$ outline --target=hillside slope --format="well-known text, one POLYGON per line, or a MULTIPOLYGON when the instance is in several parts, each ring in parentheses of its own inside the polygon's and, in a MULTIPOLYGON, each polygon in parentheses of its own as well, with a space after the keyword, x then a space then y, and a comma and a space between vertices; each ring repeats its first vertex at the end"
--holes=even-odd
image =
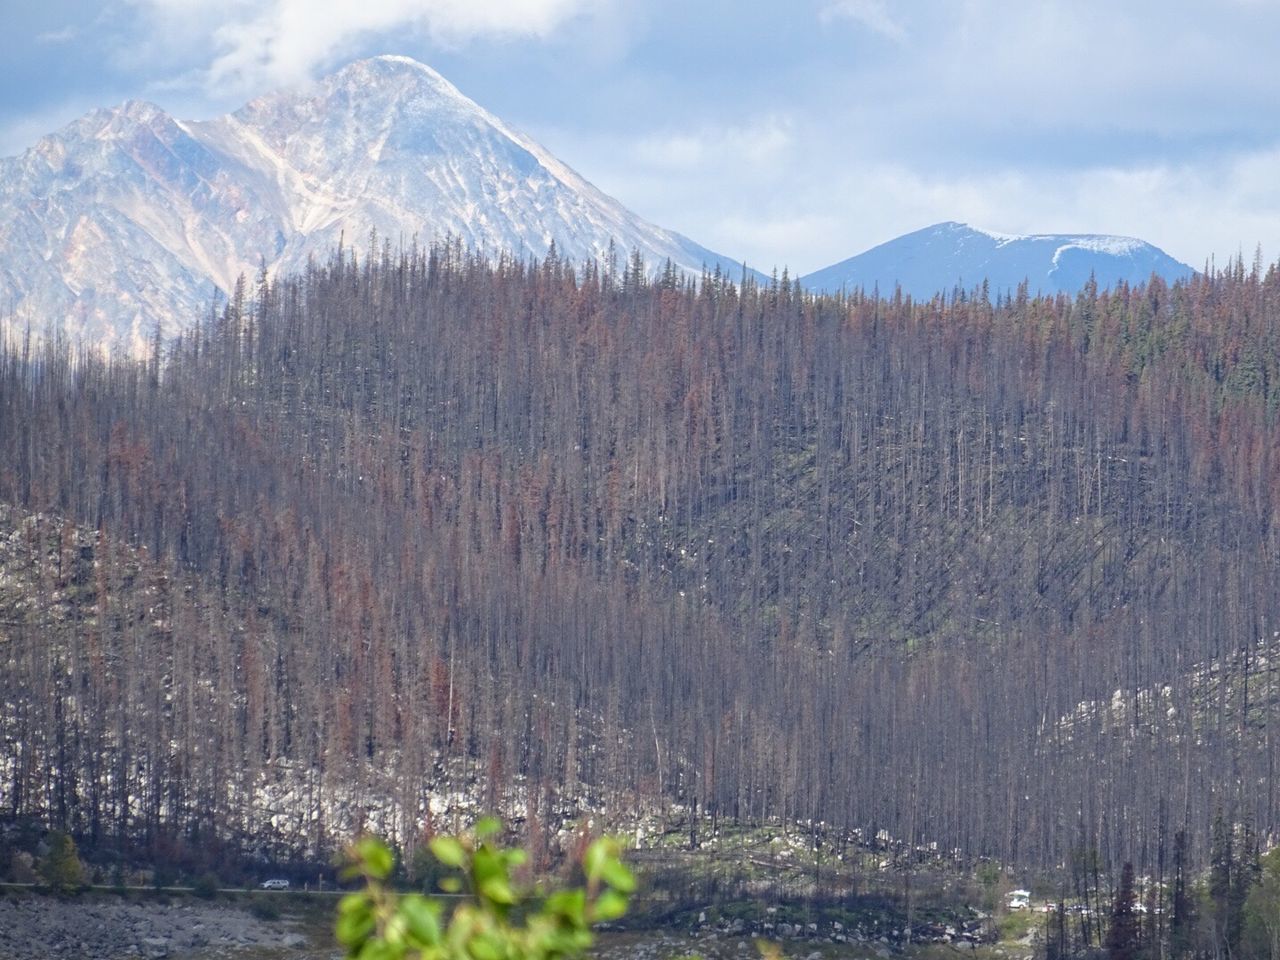
POLYGON ((329 837, 332 798, 409 836, 443 808, 454 781, 476 784, 489 805, 545 824, 561 799, 587 797, 612 817, 669 803, 711 819, 802 821, 1025 865, 1055 866, 1084 844, 1119 862, 1149 863, 1174 825, 1201 839, 1219 808, 1265 832, 1280 828, 1280 800, 1269 777, 1280 750, 1270 644, 1280 617, 1280 433, 1280 272, 1224 275, 1064 298, 930 302, 805 297, 792 286, 578 275, 568 264, 487 263, 449 246, 366 265, 346 255, 262 286, 155 364, 71 363, 65 352, 0 353, 0 500, 145 553, 175 583, 168 615, 118 560, 93 562, 94 590, 74 625, 54 631, 44 602, 19 604, 0 624, 5 657, 0 772, 15 812, 117 836, 249 837, 263 826, 317 845, 329 837))

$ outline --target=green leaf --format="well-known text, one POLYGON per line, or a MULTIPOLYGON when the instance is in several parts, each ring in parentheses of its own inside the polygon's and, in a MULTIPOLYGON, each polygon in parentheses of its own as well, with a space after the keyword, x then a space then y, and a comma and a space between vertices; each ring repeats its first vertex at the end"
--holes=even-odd
POLYGON ((339 942, 353 950, 363 944, 375 930, 376 924, 372 908, 369 904, 365 903, 362 909, 355 908, 346 910, 340 914, 335 926, 335 935, 339 942))
POLYGON ((544 941, 544 947, 549 955, 563 957, 579 955, 592 944, 592 935, 586 929, 569 931, 558 931, 546 937, 544 941))
POLYGON ((490 934, 480 934, 470 939, 467 944, 467 951, 474 960, 503 960, 504 954, 502 940, 490 934))
POLYGON ((418 895, 409 895, 402 899, 399 906, 399 913, 404 919, 409 933, 419 946, 434 946, 439 944, 441 940, 440 916, 441 912, 441 905, 418 895))
POLYGON ((344 914, 361 909, 370 909, 368 895, 363 891, 346 894, 340 899, 338 909, 340 914, 344 914))
POLYGON ((462 882, 461 878, 454 876, 446 877, 439 880, 438 885, 443 892, 453 894, 459 893, 462 889, 462 882))
POLYGON ((466 855, 462 844, 456 839, 452 837, 435 837, 430 842, 430 849, 438 861, 447 866, 460 867, 464 864, 466 855))
POLYGON ((499 834, 502 829, 502 823, 498 818, 491 816, 487 816, 482 818, 475 824, 474 831, 475 836, 480 839, 484 839, 499 834))
POLYGON ((603 839, 592 842, 586 852, 583 864, 586 875, 593 880, 600 877, 602 869, 609 856, 607 842, 603 839))
POLYGON ((506 870, 505 865, 499 855, 485 845, 476 850, 472 860, 472 871, 478 888, 482 888, 487 881, 495 877, 506 879, 506 870))
POLYGON ((389 848, 377 838, 371 837, 364 837, 356 843, 355 850, 358 861, 369 875, 378 879, 386 879, 390 874, 394 866, 394 858, 389 848))
POLYGON ((401 960, 405 954, 404 950, 382 940, 373 940, 366 943, 358 955, 359 960, 401 960))
POLYGON ((410 934, 417 946, 432 947, 440 944, 440 904, 414 893, 399 902, 399 911, 410 934))
POLYGON ((604 864, 600 875, 608 885, 623 893, 632 893, 636 887, 636 882, 633 874, 621 861, 615 858, 610 858, 604 864))
POLYGON ((608 890, 601 894, 594 906, 593 919, 597 921, 608 921, 616 919, 622 916, 626 913, 628 902, 626 896, 614 890, 608 890))
POLYGON ((491 876, 478 884, 478 889, 481 895, 494 903, 505 905, 511 905, 515 903, 516 899, 507 879, 501 876, 491 876))
POLYGON ((577 889, 556 892, 549 896, 545 903, 545 909, 549 912, 564 919, 580 924, 584 922, 586 903, 585 891, 577 889))
POLYGON ((398 912, 386 922, 382 935, 382 939, 395 946, 404 946, 407 938, 408 930, 408 924, 406 918, 398 912))

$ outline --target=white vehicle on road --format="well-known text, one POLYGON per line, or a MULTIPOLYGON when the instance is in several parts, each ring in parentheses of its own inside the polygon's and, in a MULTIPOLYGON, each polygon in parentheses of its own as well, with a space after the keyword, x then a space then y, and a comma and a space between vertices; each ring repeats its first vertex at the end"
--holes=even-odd
POLYGON ((264 890, 288 890, 290 885, 288 880, 275 878, 263 881, 259 887, 264 890))

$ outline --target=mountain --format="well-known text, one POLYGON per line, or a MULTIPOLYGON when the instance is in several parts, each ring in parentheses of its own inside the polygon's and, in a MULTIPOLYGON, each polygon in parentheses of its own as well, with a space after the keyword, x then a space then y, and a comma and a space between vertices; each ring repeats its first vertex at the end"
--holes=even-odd
POLYGON ((372 230, 395 245, 453 235, 475 249, 543 256, 553 239, 561 256, 575 262, 606 255, 612 240, 621 258, 638 249, 652 268, 668 260, 692 272, 717 264, 736 271, 736 261, 645 221, 596 188, 541 147, 474 103, 432 69, 406 57, 383 56, 353 63, 304 90, 274 93, 255 100, 233 114, 202 122, 177 121, 155 105, 135 101, 92 112, 14 158, 0 160, 0 296, 17 323, 41 333, 61 323, 70 335, 135 351, 144 349, 158 324, 164 334, 176 333, 206 313, 216 290, 228 295, 240 274, 253 275, 264 262, 270 271, 300 269, 310 257, 327 258, 341 238, 363 252, 372 230))
POLYGON ((944 222, 898 237, 863 253, 802 277, 800 283, 811 292, 835 292, 860 288, 892 295, 896 286, 915 299, 928 299, 940 292, 950 293, 954 288, 973 289, 987 279, 992 295, 1013 292, 1025 279, 1031 293, 1076 293, 1093 276, 1102 289, 1124 281, 1131 284, 1147 281, 1153 273, 1169 281, 1190 277, 1194 270, 1140 239, 1103 235, 1011 235, 988 232, 958 222, 944 222))

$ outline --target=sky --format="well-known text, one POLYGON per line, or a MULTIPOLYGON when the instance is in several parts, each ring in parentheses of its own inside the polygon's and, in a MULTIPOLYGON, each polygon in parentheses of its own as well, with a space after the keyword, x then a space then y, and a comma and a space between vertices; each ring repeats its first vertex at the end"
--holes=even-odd
POLYGON ((808 273, 928 224, 952 219, 1002 233, 1106 233, 1142 237, 1196 268, 1239 255, 1280 258, 1280 0, 786 0, 30 0, 0 0, 0 156, 13 155, 90 109, 134 98, 151 100, 184 120, 212 117, 274 88, 301 85, 357 57, 386 53, 408 55, 435 67, 471 98, 544 145, 592 182, 644 217, 760 269, 808 273))

